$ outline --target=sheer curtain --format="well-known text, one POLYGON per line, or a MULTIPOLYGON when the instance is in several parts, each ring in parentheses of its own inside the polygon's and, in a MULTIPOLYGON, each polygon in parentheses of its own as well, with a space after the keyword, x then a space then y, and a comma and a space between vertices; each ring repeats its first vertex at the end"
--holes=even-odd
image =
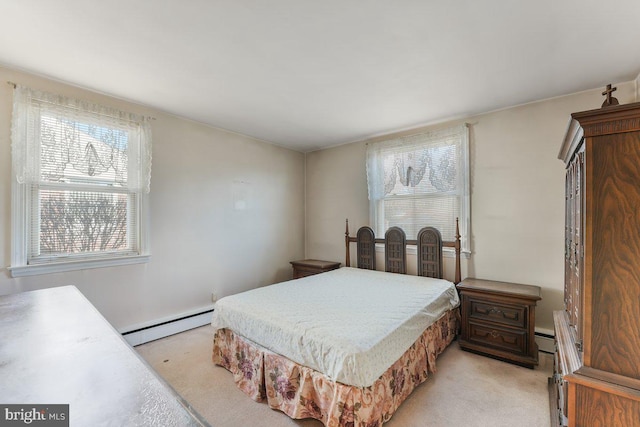
POLYGON ((17 182, 21 184, 31 184, 43 181, 59 181, 72 176, 78 180, 82 177, 101 178, 134 191, 150 192, 151 162, 152 158, 150 125, 148 118, 96 104, 17 86, 14 92, 12 127, 12 153, 13 169, 17 182))
POLYGON ((367 144, 366 164, 368 192, 375 229, 378 236, 391 226, 398 226, 404 229, 408 237, 414 239, 419 229, 425 226, 434 226, 441 230, 444 240, 453 240, 455 235, 455 219, 459 217, 463 250, 469 250, 466 236, 469 224, 468 153, 468 128, 466 124, 459 126, 367 144))

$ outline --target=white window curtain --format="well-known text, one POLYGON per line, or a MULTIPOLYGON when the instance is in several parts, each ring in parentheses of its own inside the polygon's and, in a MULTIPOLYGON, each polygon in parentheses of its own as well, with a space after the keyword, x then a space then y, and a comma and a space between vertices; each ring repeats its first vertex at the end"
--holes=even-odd
POLYGON ((13 168, 17 182, 21 184, 30 184, 53 179, 56 171, 63 171, 68 163, 79 173, 96 178, 105 172, 114 174, 113 181, 133 191, 150 192, 151 162, 151 132, 148 118, 138 115, 91 103, 20 86, 16 86, 14 93, 12 125, 12 154, 13 168), (128 176, 120 175, 126 167, 128 176), (126 151, 121 150, 123 144, 127 144, 126 151), (78 155, 86 149, 85 157, 78 155), (125 135, 127 129, 131 134, 125 135))
POLYGON ((468 253, 469 205, 468 164, 469 166, 468 129, 467 124, 368 144, 366 166, 367 172, 368 192, 371 208, 372 221, 377 235, 381 235, 391 226, 401 227, 410 239, 415 239, 419 230, 425 226, 434 226, 440 230, 445 240, 450 241, 455 240, 455 221, 458 217, 462 239, 462 250, 468 253))
POLYGON ((151 130, 148 118, 108 107, 20 86, 15 86, 11 134, 12 142, 12 166, 15 179, 12 200, 12 275, 16 276, 138 262, 148 255, 147 230, 147 195, 150 190, 151 162, 151 130), (42 268, 42 265, 66 264, 66 267, 42 268), (116 258, 129 260, 114 262, 116 258), (109 263, 99 262, 111 258, 109 263))

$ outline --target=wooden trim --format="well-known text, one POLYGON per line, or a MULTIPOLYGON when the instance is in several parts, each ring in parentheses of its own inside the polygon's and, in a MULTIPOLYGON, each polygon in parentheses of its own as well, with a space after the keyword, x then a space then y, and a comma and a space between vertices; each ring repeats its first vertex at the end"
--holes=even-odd
POLYGON ((569 421, 569 426, 575 427, 575 423, 577 418, 576 409, 576 384, 568 381, 568 393, 567 391, 568 396, 566 396, 567 402, 567 418, 569 421))
POLYGON ((634 388, 627 387, 622 385, 589 377, 576 373, 564 377, 569 382, 570 388, 578 385, 618 396, 635 401, 640 402, 640 391, 634 388))
POLYGON ((572 373, 581 367, 582 365, 578 351, 571 336, 568 316, 567 312, 563 310, 553 312, 555 331, 556 335, 555 338, 557 343, 558 361, 559 367, 561 375, 567 375, 572 373))
POLYGON ((350 250, 349 245, 350 241, 349 232, 349 228, 348 219, 346 219, 345 240, 345 248, 346 252, 345 261, 345 265, 346 267, 350 267, 351 263, 350 262, 350 250))
POLYGON ((592 110, 575 113, 572 114, 572 118, 578 122, 583 129, 585 137, 601 136, 606 135, 637 131, 640 130, 640 103, 635 103, 625 104, 592 110))
MULTIPOLYGON (((456 233, 454 241, 442 241, 442 247, 449 247, 454 248, 455 256, 455 265, 454 284, 457 284, 461 282, 461 237, 459 229, 459 221, 456 217, 456 233)), ((348 219, 346 220, 345 239, 345 266, 349 267, 351 266, 350 257, 350 246, 349 244, 354 242, 358 243, 359 241, 357 237, 349 236, 348 219)), ((406 245, 417 246, 419 245, 419 240, 405 240, 406 245)), ((386 240, 382 238, 373 238, 373 244, 385 244, 386 240)), ((367 229, 371 229, 370 227, 366 227, 367 229)))
POLYGON ((593 237, 594 207, 593 186, 594 158, 589 154, 593 152, 593 144, 594 142, 592 138, 586 138, 584 144, 585 150, 585 154, 583 167, 584 171, 584 181, 589 185, 584 185, 582 189, 584 202, 582 207, 584 210, 582 214, 584 230, 583 235, 584 252, 582 268, 581 283, 578 285, 582 291, 581 321, 582 321, 580 333, 582 341, 583 355, 583 364, 588 366, 591 365, 592 342, 591 330, 592 332, 593 294, 593 237))
POLYGON ((572 159, 574 154, 582 141, 583 137, 583 130, 578 121, 572 118, 569 122, 565 137, 558 155, 558 158, 564 162, 567 167, 572 159))
POLYGON ((581 366, 580 368, 574 371, 574 374, 583 377, 587 377, 606 384, 617 385, 629 390, 635 390, 635 400, 640 400, 640 380, 634 378, 628 377, 610 372, 592 368, 587 366, 581 366))

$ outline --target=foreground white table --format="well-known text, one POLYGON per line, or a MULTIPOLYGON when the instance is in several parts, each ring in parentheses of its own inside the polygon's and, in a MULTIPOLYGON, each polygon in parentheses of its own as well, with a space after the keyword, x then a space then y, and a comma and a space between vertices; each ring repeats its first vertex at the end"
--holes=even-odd
POLYGON ((151 369, 74 286, 67 286, 0 297, 0 404, 69 404, 70 426, 204 426, 208 425, 151 369))

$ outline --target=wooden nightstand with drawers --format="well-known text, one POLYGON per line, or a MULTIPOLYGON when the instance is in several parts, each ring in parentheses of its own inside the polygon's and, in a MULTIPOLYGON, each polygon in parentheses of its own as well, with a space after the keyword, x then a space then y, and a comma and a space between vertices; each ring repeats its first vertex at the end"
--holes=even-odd
POLYGON ((458 342, 462 349, 482 354, 530 368, 538 364, 538 347, 535 341, 534 331, 535 323, 535 305, 540 298, 540 287, 536 286, 469 278, 457 285, 461 300, 461 335, 458 342))
POLYGON ((340 262, 325 261, 319 260, 309 259, 304 260, 292 261, 290 263, 293 269, 293 279, 295 279, 303 277, 321 273, 339 268, 341 264, 340 262))

